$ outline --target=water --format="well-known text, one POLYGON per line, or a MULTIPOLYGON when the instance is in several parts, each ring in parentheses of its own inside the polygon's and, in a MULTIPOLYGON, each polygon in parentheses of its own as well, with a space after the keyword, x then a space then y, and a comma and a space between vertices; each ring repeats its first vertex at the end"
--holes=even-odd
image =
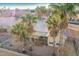
POLYGON ((14 25, 16 21, 15 17, 0 17, 0 26, 5 27, 6 27, 14 25))

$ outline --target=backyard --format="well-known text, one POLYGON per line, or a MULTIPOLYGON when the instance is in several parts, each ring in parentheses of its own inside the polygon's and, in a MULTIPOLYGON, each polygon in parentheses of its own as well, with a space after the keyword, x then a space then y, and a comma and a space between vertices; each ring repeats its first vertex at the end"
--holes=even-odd
POLYGON ((78 47, 79 41, 79 27, 78 22, 74 23, 76 22, 73 22, 77 19, 77 14, 75 9, 79 6, 79 4, 68 3, 66 4, 52 4, 52 3, 47 6, 50 8, 46 8, 46 6, 36 6, 36 8, 32 9, 20 9, 16 8, 11 10, 5 8, 1 9, 0 22, 0 49, 1 47, 0 53, 4 54, 5 55, 10 55, 5 53, 8 53, 6 52, 2 53, 2 49, 8 51, 13 51, 17 53, 12 55, 15 55, 19 53, 23 55, 36 56, 78 56, 79 54, 79 45, 78 47), (74 19, 74 21, 71 21, 70 22, 70 18, 72 20, 73 17, 74 19))

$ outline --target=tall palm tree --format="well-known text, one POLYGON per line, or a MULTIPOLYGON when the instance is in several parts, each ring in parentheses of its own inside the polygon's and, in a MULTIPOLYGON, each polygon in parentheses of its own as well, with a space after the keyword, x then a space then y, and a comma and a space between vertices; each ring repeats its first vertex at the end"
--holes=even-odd
MULTIPOLYGON (((33 16, 29 14, 27 14, 21 17, 23 19, 22 22, 25 23, 27 28, 27 32, 30 37, 28 38, 31 38, 32 35, 33 31, 33 26, 37 21, 37 17, 33 16)), ((30 39, 30 43, 31 41, 31 39, 30 39)))
MULTIPOLYGON (((50 4, 49 6, 52 10, 52 11, 49 17, 48 18, 47 22, 45 22, 49 25, 47 26, 48 28, 50 33, 48 34, 52 34, 52 37, 56 37, 58 34, 59 32, 60 34, 60 46, 62 46, 61 42, 62 44, 62 40, 65 40, 63 38, 63 34, 65 30, 68 26, 68 21, 71 17, 75 17, 76 16, 75 9, 78 4, 66 3, 67 4, 63 3, 64 4, 59 3, 57 4, 50 4), (55 35, 54 33, 55 31, 55 35), (50 31, 50 29, 51 29, 51 30, 50 31)), ((54 47, 55 47, 55 42, 54 43, 54 47)), ((55 40, 55 38, 53 39, 55 40)), ((54 50, 55 50, 56 49, 54 49, 54 50)))
POLYGON ((24 44, 24 49, 27 43, 27 38, 29 43, 30 41, 30 44, 32 44, 31 35, 32 37, 33 29, 33 24, 36 23, 36 17, 33 16, 29 14, 27 14, 21 17, 22 19, 22 21, 14 25, 13 26, 11 31, 12 33, 13 34, 19 37, 19 40, 22 42, 24 42, 23 46, 24 44))
POLYGON ((34 10, 36 10, 36 13, 40 19, 43 15, 45 15, 47 11, 45 7, 43 6, 39 7, 38 7, 34 10))
POLYGON ((11 33, 14 35, 12 36, 16 36, 16 43, 20 42, 23 43, 23 48, 24 50, 27 43, 28 39, 29 41, 28 37, 27 28, 25 23, 16 23, 18 24, 13 25, 11 29, 11 33))
POLYGON ((60 18, 59 14, 56 13, 60 13, 56 10, 55 11, 54 10, 52 14, 51 12, 51 14, 48 18, 46 22, 47 28, 48 28, 49 36, 49 40, 51 36, 52 37, 53 43, 53 53, 54 51, 53 55, 55 55, 55 40, 57 36, 59 31, 59 27, 57 26, 59 26, 60 18), (53 14, 54 13, 56 14, 53 14))

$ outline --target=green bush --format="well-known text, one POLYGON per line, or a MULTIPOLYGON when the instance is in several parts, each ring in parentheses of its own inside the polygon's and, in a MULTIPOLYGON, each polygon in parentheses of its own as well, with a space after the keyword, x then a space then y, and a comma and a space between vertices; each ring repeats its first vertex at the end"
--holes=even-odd
POLYGON ((2 27, 0 27, 0 32, 7 32, 7 29, 2 27))

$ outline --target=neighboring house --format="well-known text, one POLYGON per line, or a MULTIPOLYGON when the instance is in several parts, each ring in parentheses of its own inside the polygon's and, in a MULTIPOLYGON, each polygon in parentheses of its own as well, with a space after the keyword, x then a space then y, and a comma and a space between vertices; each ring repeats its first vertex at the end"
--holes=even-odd
MULTIPOLYGON (((48 46, 53 46, 54 42, 54 39, 51 38, 53 37, 49 37, 49 33, 47 27, 45 23, 45 20, 38 20, 37 24, 34 25, 34 31, 35 31, 33 35, 35 36, 32 36, 36 38, 43 37, 47 37, 48 38, 47 41, 48 46)), ((56 47, 60 46, 59 45, 58 46, 60 38, 60 33, 59 33, 55 40, 56 47)), ((65 40, 62 40, 62 44, 64 44, 65 40)), ((64 35, 63 34, 63 36, 64 36, 64 35)), ((66 37, 65 38, 66 40, 66 37)))
POLYGON ((25 14, 30 14, 35 15, 35 14, 32 10, 28 9, 17 9, 16 7, 15 11, 15 15, 18 16, 23 16, 25 14))
POLYGON ((9 17, 14 16, 21 16, 28 13, 33 15, 35 13, 31 11, 33 10, 25 9, 16 9, 18 8, 11 10, 13 9, 0 9, 0 16, 6 16, 8 17, 11 16, 9 17))
POLYGON ((25 14, 25 10, 23 9, 17 9, 16 7, 15 12, 15 16, 23 16, 21 15, 25 14))
POLYGON ((0 9, 0 16, 4 16, 8 17, 15 16, 15 10, 5 9, 6 10, 0 9))
MULTIPOLYGON (((47 27, 45 23, 45 20, 41 19, 43 20, 39 20, 38 19, 37 24, 34 25, 34 31, 35 29, 34 35, 38 37, 41 37, 39 36, 44 37, 48 37, 47 41, 48 45, 49 46, 53 46, 54 42, 54 38, 53 40, 52 37, 49 37, 49 33, 47 27)), ((57 48, 59 46, 60 38, 60 33, 59 33, 55 40, 55 44, 57 48)), ((61 44, 64 45, 66 38, 67 40, 67 35, 68 35, 66 31, 65 31, 63 35, 64 39, 62 40, 61 44)), ((34 36, 33 35, 33 37, 34 37, 34 36)))

